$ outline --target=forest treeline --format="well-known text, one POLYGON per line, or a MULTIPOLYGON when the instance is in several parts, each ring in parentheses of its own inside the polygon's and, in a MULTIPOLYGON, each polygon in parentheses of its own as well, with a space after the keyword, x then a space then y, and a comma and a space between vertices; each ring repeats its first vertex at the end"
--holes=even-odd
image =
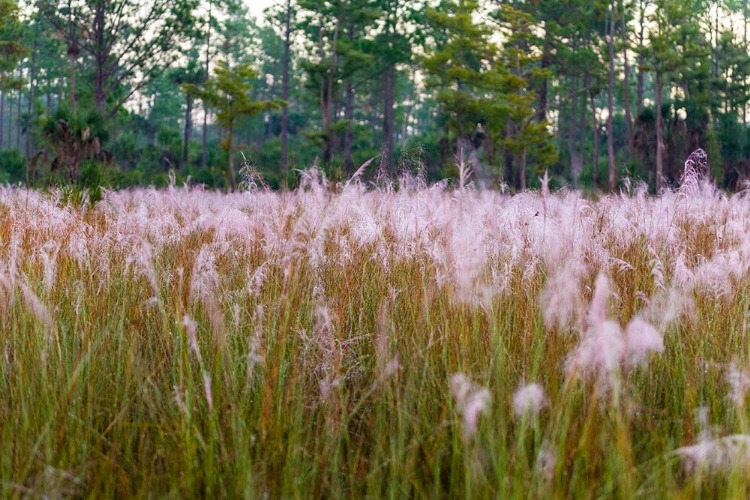
POLYGON ((615 191, 625 178, 645 180, 654 190, 677 182, 686 156, 699 147, 707 151, 713 179, 728 189, 742 188, 750 177, 748 0, 525 0, 480 2, 476 0, 277 0, 259 19, 250 15, 247 3, 239 0, 42 0, 25 2, 0 1, 0 182, 42 186, 54 183, 119 187, 168 184, 170 177, 228 190, 240 187, 249 169, 260 174, 273 188, 296 185, 299 170, 317 163, 331 179, 346 179, 373 157, 367 175, 417 172, 433 181, 472 171, 474 183, 513 190, 536 186, 546 170, 554 185, 615 191))

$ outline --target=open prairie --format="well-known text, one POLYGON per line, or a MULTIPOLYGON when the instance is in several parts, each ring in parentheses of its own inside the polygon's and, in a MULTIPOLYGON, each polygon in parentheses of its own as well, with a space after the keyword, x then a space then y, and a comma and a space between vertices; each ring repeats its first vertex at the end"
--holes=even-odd
POLYGON ((294 193, 256 191, 228 195, 188 188, 107 192, 95 206, 63 204, 59 195, 12 188, 0 188, 0 478, 3 497, 516 498, 746 497, 750 492, 750 426, 746 397, 750 384, 750 346, 747 340, 750 309, 750 201, 742 194, 729 196, 708 186, 651 197, 640 190, 593 199, 572 191, 515 194, 409 184, 397 190, 368 190, 355 183, 333 189, 312 173, 294 193))

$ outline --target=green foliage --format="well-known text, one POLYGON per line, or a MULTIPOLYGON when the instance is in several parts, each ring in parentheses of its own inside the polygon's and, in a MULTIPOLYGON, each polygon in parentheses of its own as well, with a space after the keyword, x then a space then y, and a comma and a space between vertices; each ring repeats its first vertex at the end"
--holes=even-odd
POLYGON ((536 95, 532 89, 542 79, 550 77, 552 72, 537 67, 539 57, 536 48, 539 41, 533 34, 534 21, 533 16, 505 4, 496 13, 495 21, 506 37, 501 48, 491 40, 492 30, 489 25, 476 21, 480 3, 473 1, 443 2, 440 9, 428 9, 427 14, 435 34, 435 50, 427 55, 423 61, 423 66, 429 75, 428 86, 436 89, 442 115, 441 119, 451 140, 455 141, 455 154, 460 156, 467 141, 473 142, 476 148, 482 143, 477 137, 480 125, 484 143, 493 145, 484 149, 492 151, 500 147, 515 157, 519 187, 526 188, 526 168, 528 159, 532 159, 536 174, 542 172, 558 158, 547 121, 537 121, 536 95))
MULTIPOLYGON (((697 148, 709 149, 714 178, 733 188, 750 175, 750 154, 743 145, 749 122, 750 57, 747 37, 741 27, 750 21, 750 12, 741 1, 659 0, 538 0, 531 2, 352 0, 276 0, 260 22, 240 0, 155 0, 146 6, 130 1, 42 0, 21 11, 12 0, 1 0, 0 11, 0 147, 20 150, 29 160, 28 182, 40 186, 50 181, 49 166, 64 151, 62 130, 49 130, 60 108, 76 109, 79 123, 95 108, 102 119, 100 145, 112 153, 112 161, 103 163, 120 185, 165 185, 169 168, 180 178, 202 179, 214 187, 235 186, 236 151, 241 149, 276 187, 283 156, 288 171, 309 166, 318 158, 333 177, 345 179, 363 162, 382 154, 384 167, 392 177, 404 152, 421 146, 431 180, 456 174, 456 160, 473 162, 476 183, 494 187, 501 181, 517 189, 530 185, 545 171, 578 187, 596 187, 606 151, 608 95, 613 97, 613 164, 656 186, 656 135, 662 135, 662 174, 670 186, 678 181, 685 155, 697 148), (643 118, 658 97, 668 106, 661 125, 643 118), (610 23, 614 20, 613 55, 609 53, 610 23), (614 69, 611 85, 607 74, 611 57, 614 69), (289 131, 282 152, 282 129, 289 131), (286 31, 291 39, 287 60, 286 31), (281 81, 289 74, 287 90, 281 81)), ((90 154, 74 122, 70 150, 83 152, 54 179, 71 178, 90 154)))
POLYGON ((427 55, 422 63, 429 77, 428 88, 437 89, 437 100, 444 113, 442 122, 453 137, 470 135, 475 129, 477 123, 502 124, 507 107, 494 98, 493 92, 501 88, 503 82, 492 69, 492 63, 498 51, 496 45, 490 41, 491 30, 488 25, 475 23, 474 17, 479 7, 479 2, 472 0, 456 2, 443 2, 439 8, 428 8, 427 17, 437 37, 435 50, 427 55))
POLYGON ((13 0, 0 0, 0 90, 18 89, 22 84, 22 80, 12 75, 13 70, 15 69, 20 60, 24 58, 30 50, 20 41, 23 28, 22 24, 19 20, 19 11, 18 4, 13 0))
POLYGON ((18 184, 26 181, 26 160, 20 152, 16 149, 9 149, 5 150, 0 150, 0 184, 18 184))
POLYGON ((233 162, 233 156, 234 150, 233 137, 235 122, 244 117, 251 117, 260 113, 265 110, 274 109, 286 104, 279 101, 265 101, 253 100, 250 96, 252 81, 257 74, 249 64, 241 64, 235 67, 230 67, 227 63, 222 61, 217 64, 214 70, 215 76, 207 80, 203 87, 194 84, 182 83, 182 88, 189 95, 202 100, 210 107, 215 109, 217 121, 228 133, 221 146, 227 151, 231 189, 235 188, 236 180, 233 162))
POLYGON ((207 80, 205 86, 201 87, 193 84, 182 84, 182 88, 189 94, 204 101, 211 107, 216 109, 218 122, 227 129, 231 129, 238 118, 248 116, 253 116, 264 110, 278 106, 278 103, 254 101, 250 98, 250 92, 252 88, 252 80, 258 75, 249 64, 242 64, 231 69, 225 61, 220 61, 214 70, 215 76, 207 80))
POLYGON ((51 173, 60 172, 66 174, 69 181, 76 183, 78 179, 79 169, 85 161, 108 161, 109 153, 101 146, 108 140, 109 130, 105 127, 103 118, 98 112, 80 113, 73 114, 69 109, 61 107, 52 115, 43 117, 43 121, 41 125, 45 143, 51 149, 53 156, 50 167, 51 173))

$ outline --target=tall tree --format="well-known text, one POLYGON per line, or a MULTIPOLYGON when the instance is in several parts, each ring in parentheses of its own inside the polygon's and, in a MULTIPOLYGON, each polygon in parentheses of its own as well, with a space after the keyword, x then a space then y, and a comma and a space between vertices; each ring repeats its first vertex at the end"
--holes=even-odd
POLYGON ((637 112, 639 116, 643 108, 644 96, 644 55, 646 51, 646 26, 648 22, 647 11, 647 7, 649 0, 638 0, 638 15, 637 13, 638 23, 637 67, 636 108, 637 112))
POLYGON ((460 158, 465 156, 463 149, 469 144, 478 124, 482 124, 483 132, 490 135, 487 139, 501 142, 500 138, 504 134, 508 108, 507 103, 493 97, 505 89, 505 81, 497 71, 505 72, 504 66, 490 64, 498 57, 499 49, 491 39, 492 28, 479 20, 477 14, 479 3, 475 0, 464 0, 452 1, 444 0, 439 8, 427 8, 427 19, 430 24, 433 45, 422 62, 427 78, 427 90, 435 90, 440 112, 440 122, 444 129, 442 152, 444 162, 453 163, 455 154, 460 158))
POLYGON ((297 6, 295 0, 281 0, 281 3, 277 4, 276 9, 268 12, 268 17, 275 25, 283 40, 282 73, 282 85, 281 98, 285 103, 281 110, 280 131, 280 166, 282 187, 286 189, 289 166, 289 122, 290 78, 290 67, 292 63, 292 40, 296 27, 296 14, 297 6))
MULTIPOLYGON (((195 5, 194 0, 152 0, 146 4, 137 0, 40 0, 38 4, 39 10, 59 31, 68 41, 70 47, 74 47, 73 58, 79 50, 86 54, 93 73, 93 92, 95 108, 99 113, 111 116, 152 78, 165 70, 180 54, 176 50, 192 21, 191 16, 195 5)), ((71 106, 75 101, 75 68, 71 68, 71 106)))
POLYGON ((504 144, 514 156, 514 163, 517 168, 518 187, 522 190, 527 189, 527 163, 532 154, 539 172, 555 161, 557 156, 548 129, 547 120, 537 121, 538 113, 534 105, 536 99, 533 90, 541 79, 550 78, 549 70, 538 68, 540 48, 537 44, 538 40, 533 34, 535 19, 530 15, 508 5, 502 5, 498 14, 499 25, 505 30, 506 40, 497 60, 503 66, 497 70, 502 74, 505 86, 503 94, 497 96, 507 102, 509 129, 506 134, 504 144))
MULTIPOLYGON (((208 0, 207 18, 205 22, 205 51, 204 76, 207 82, 210 74, 210 65, 212 58, 212 54, 211 37, 214 20, 214 0, 208 0)), ((208 154, 208 126, 209 106, 208 102, 204 102, 204 107, 202 133, 202 146, 201 165, 203 169, 207 168, 208 154)))
POLYGON ((304 12, 299 25, 305 36, 309 57, 303 62, 308 75, 307 85, 315 97, 318 104, 321 118, 321 129, 316 135, 322 143, 324 165, 330 165, 334 155, 336 131, 334 126, 338 120, 334 106, 339 94, 341 81, 340 74, 339 41, 343 27, 344 15, 344 2, 340 0, 299 0, 299 6, 304 12))
MULTIPOLYGON (((171 81, 178 85, 185 83, 190 84, 199 84, 205 80, 205 76, 201 62, 199 61, 197 51, 194 50, 187 53, 187 65, 175 68, 169 74, 171 81)), ((193 122, 194 96, 189 93, 185 93, 185 109, 183 133, 183 142, 182 163, 187 165, 189 158, 189 144, 191 139, 193 127, 193 122)))
POLYGON ((249 97, 252 86, 251 81, 258 75, 248 63, 241 64, 231 69, 225 61, 219 61, 214 70, 214 77, 207 80, 203 86, 191 84, 183 84, 182 88, 188 93, 202 100, 216 110, 216 117, 219 124, 226 129, 227 135, 222 145, 227 152, 228 160, 229 189, 234 190, 237 186, 236 175, 234 167, 234 127, 239 118, 256 115, 265 110, 278 107, 281 103, 266 101, 254 101, 249 97))
POLYGON ((611 0, 610 5, 610 11, 608 20, 607 39, 609 62, 609 66, 607 96, 608 107, 607 126, 608 174, 608 187, 610 192, 614 192, 616 185, 616 172, 614 142, 614 131, 613 124, 614 106, 613 102, 614 98, 615 60, 614 41, 616 20, 616 5, 615 0, 611 0))
POLYGON ((689 63, 689 50, 684 43, 687 33, 695 28, 696 0, 656 0, 650 18, 652 28, 649 32, 649 44, 643 48, 644 64, 644 69, 655 72, 655 123, 656 143, 655 180, 657 190, 661 190, 664 185, 664 161, 665 149, 663 117, 664 113, 662 108, 665 84, 671 73, 678 71, 681 67, 689 63))
POLYGON ((371 77, 378 69, 373 69, 374 59, 372 52, 377 43, 373 44, 371 38, 367 36, 367 27, 377 22, 385 13, 372 0, 356 0, 349 3, 348 7, 345 11, 346 36, 342 39, 341 50, 343 59, 342 64, 342 76, 344 80, 344 116, 345 126, 343 142, 343 151, 344 171, 350 176, 354 171, 353 149, 355 125, 356 88, 361 81, 371 77))
POLYGON ((412 53, 412 41, 405 28, 405 24, 415 19, 415 9, 420 7, 418 2, 401 2, 397 0, 380 0, 383 14, 383 27, 376 39, 377 52, 382 66, 381 80, 382 84, 383 105, 382 144, 383 159, 381 163, 386 171, 393 172, 395 163, 395 118, 397 67, 409 61, 412 53))
POLYGON ((618 0, 618 8, 620 15, 620 27, 622 47, 623 67, 623 103, 625 118, 625 122, 628 150, 628 156, 632 158, 633 152, 633 137, 632 118, 630 96, 630 71, 629 54, 630 50, 629 29, 626 13, 626 5, 622 0, 618 0))
MULTIPOLYGON (((23 30, 18 16, 19 12, 17 4, 12 0, 0 0, 0 90, 1 94, 0 99, 0 143, 4 142, 2 135, 3 118, 7 97, 12 90, 20 92, 24 80, 14 76, 14 72, 19 62, 28 52, 28 47, 21 42, 23 30)), ((8 135, 7 146, 11 147, 10 132, 12 131, 11 120, 8 120, 8 135)), ((12 108, 10 114, 12 117, 12 108)))

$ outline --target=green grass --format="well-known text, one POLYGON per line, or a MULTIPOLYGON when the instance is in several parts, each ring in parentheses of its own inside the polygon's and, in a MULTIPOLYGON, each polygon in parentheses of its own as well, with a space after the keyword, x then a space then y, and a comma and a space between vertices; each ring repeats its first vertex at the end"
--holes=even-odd
MULTIPOLYGON (((326 260, 314 266, 309 257, 317 233, 295 234, 301 211, 274 212, 276 232, 290 245, 284 258, 269 252, 262 238, 250 234, 219 241, 215 229, 196 226, 175 239, 162 238, 133 226, 117 229, 118 212, 104 204, 92 210, 55 207, 53 199, 27 209, 19 193, 0 196, 0 276, 12 276, 12 300, 0 291, 0 497, 143 498, 737 498, 750 495, 748 464, 739 463, 727 472, 686 474, 673 451, 698 441, 697 407, 706 406, 717 435, 747 432, 748 412, 727 401, 722 367, 732 361, 743 367, 750 363, 746 329, 749 281, 743 275, 733 284, 732 293, 718 299, 695 290, 693 311, 670 323, 665 333, 665 353, 652 358, 648 366, 622 372, 620 395, 598 394, 593 384, 565 377, 565 359, 580 341, 576 328, 545 329, 540 296, 553 267, 540 260, 524 280, 524 259, 513 260, 508 288, 481 304, 459 300, 455 287, 437 285, 438 264, 422 252, 398 256, 396 236, 385 233, 383 242, 343 248, 349 227, 328 228, 322 237, 326 260), (450 377, 461 372, 492 393, 491 406, 481 415, 477 434, 467 437, 450 389, 450 377), (523 382, 539 382, 551 401, 538 417, 515 417, 511 397, 523 382), (217 285, 202 299, 191 293, 195 258, 206 244, 216 256, 217 285), (144 271, 130 258, 143 240, 151 243, 159 301, 144 271), (49 240, 60 245, 52 287, 45 287, 41 248, 49 240), (79 263, 67 246, 82 229, 91 253, 79 263), (48 327, 21 290, 26 283, 54 318, 48 327), (192 349, 184 322, 185 315, 196 321, 200 359, 192 349), (248 276, 265 263, 265 280, 249 291, 248 276), (56 210, 70 218, 52 230, 47 210, 56 210), (553 468, 540 468, 540 455, 554 456, 553 468), (385 366, 397 358, 399 370, 383 377, 385 366)), ((599 242, 633 269, 607 268, 617 297, 610 302, 610 315, 624 323, 645 305, 635 291, 651 296, 656 290, 652 273, 653 237, 636 235, 624 242, 606 233, 599 242)), ((737 243, 717 240, 722 214, 713 214, 700 224, 688 214, 677 218, 679 248, 694 265, 737 243)), ((182 214, 161 194, 151 216, 170 209, 183 228, 198 215, 182 214)), ((588 237, 610 224, 608 207, 595 206, 588 237)), ((588 302, 598 269, 592 263, 581 279, 581 291, 588 302)), ((676 257, 676 246, 654 247, 667 264, 676 257)), ((135 213, 138 203, 124 204, 135 213)))

